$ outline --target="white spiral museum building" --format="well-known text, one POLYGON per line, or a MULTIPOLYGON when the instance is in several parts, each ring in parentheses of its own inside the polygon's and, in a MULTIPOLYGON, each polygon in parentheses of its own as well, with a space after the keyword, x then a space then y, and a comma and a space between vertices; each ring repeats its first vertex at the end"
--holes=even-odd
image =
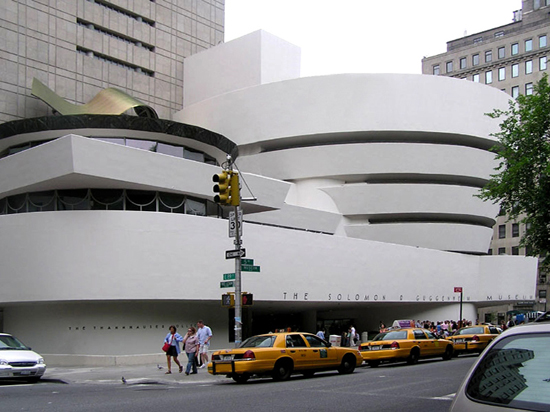
POLYGON ((495 167, 491 133, 498 131, 498 123, 484 114, 507 105, 508 95, 484 85, 436 76, 355 74, 299 78, 299 49, 262 31, 188 57, 185 61, 184 109, 167 121, 126 116, 55 116, 0 124, 0 257, 2 264, 1 311, 3 328, 28 342, 52 364, 104 364, 161 361, 160 346, 170 324, 182 329, 202 318, 213 330, 212 350, 232 345, 233 314, 220 305, 222 274, 234 271, 234 261, 224 259, 224 252, 235 247, 228 233, 228 211, 213 204, 212 177, 230 153, 241 173, 242 193, 244 200, 243 248, 261 272, 243 274, 243 290, 254 294, 254 305, 243 313, 244 335, 290 326, 313 332, 321 326, 335 333, 353 323, 360 332, 374 331, 381 320, 388 324, 395 319, 459 319, 459 303, 454 287, 464 288, 464 318, 475 320, 479 307, 534 298, 537 260, 518 256, 486 256, 498 207, 475 197, 495 167))

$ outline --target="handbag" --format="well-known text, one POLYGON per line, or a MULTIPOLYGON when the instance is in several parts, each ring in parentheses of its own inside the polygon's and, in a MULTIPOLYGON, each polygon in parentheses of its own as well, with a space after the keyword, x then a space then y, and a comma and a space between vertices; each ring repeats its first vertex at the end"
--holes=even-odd
POLYGON ((170 349, 172 341, 173 341, 174 335, 172 335, 170 342, 165 342, 162 348, 163 351, 166 352, 170 349))

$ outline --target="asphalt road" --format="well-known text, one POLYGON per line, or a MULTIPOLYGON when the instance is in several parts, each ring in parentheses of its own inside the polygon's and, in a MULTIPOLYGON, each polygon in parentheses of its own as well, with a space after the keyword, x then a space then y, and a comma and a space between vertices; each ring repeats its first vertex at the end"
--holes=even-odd
POLYGON ((99 411, 165 411, 169 410, 236 411, 242 412, 263 411, 319 411, 365 410, 381 412, 386 411, 447 411, 462 379, 476 358, 472 357, 462 357, 451 361, 431 360, 421 361, 416 365, 411 366, 403 364, 385 365, 378 368, 360 367, 352 375, 340 375, 334 372, 317 373, 312 379, 296 375, 286 382, 275 382, 270 379, 253 379, 245 384, 236 384, 231 379, 206 381, 185 384, 148 382, 137 384, 110 383, 105 385, 99 382, 89 384, 75 383, 67 384, 46 380, 37 384, 0 383, 0 411, 50 411, 60 412, 99 411))

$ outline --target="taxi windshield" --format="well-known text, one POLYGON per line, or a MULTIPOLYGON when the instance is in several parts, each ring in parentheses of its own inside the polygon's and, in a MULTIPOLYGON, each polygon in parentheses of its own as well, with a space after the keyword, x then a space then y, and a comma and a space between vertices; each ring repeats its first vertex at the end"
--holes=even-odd
POLYGON ((402 340, 407 339, 407 331, 403 330, 399 330, 401 331, 392 331, 380 333, 379 334, 375 336, 374 341, 388 340, 402 340))
POLYGON ((458 330, 456 334, 459 335, 481 334, 485 334, 484 329, 483 327, 471 327, 469 328, 465 328, 458 330))
POLYGON ((276 337, 271 335, 264 335, 262 336, 254 336, 247 339, 239 346, 240 348, 261 347, 273 347, 276 337))

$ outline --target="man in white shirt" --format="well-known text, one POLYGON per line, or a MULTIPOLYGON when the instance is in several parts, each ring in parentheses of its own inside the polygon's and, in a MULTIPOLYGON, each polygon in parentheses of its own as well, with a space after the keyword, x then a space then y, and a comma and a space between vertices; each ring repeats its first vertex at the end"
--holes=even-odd
POLYGON ((203 364, 198 368, 204 368, 209 361, 208 357, 208 353, 210 342, 211 336, 212 338, 212 333, 211 328, 205 325, 203 321, 199 320, 197 323, 197 335, 199 342, 199 348, 200 358, 203 364))

